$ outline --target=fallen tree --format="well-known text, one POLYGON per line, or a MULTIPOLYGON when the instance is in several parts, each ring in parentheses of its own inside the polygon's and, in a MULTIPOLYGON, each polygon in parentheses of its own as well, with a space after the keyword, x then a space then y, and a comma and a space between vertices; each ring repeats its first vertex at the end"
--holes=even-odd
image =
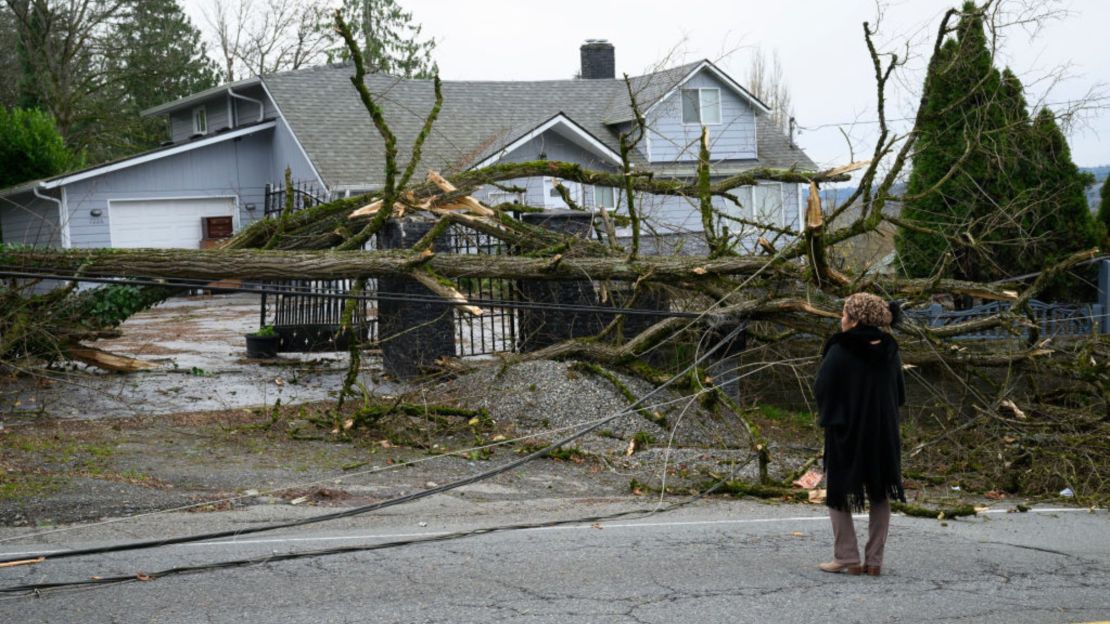
MULTIPOLYGON (((32 294, 25 279, 100 277, 160 279, 180 288, 181 280, 274 280, 409 277, 426 285, 444 300, 474 313, 473 306, 444 280, 458 278, 627 282, 634 292, 653 284, 672 289, 704 315, 662 320, 633 337, 606 330, 599 337, 571 340, 521 357, 581 359, 651 377, 638 358, 659 345, 730 322, 756 322, 772 331, 751 333, 767 345, 829 334, 839 316, 839 298, 864 289, 903 299, 907 307, 930 302, 935 294, 1008 302, 1008 309, 971 321, 939 327, 910 323, 900 330, 906 364, 933 368, 965 385, 973 378, 990 380, 970 395, 980 422, 998 422, 1004 401, 1021 389, 1007 379, 996 383, 983 369, 1030 371, 1072 384, 1065 401, 1048 393, 1033 394, 1028 413, 1054 415, 1048 421, 1061 428, 1058 412, 1066 404, 1101 417, 1083 419, 1083 430, 1064 424, 1072 443, 1090 440, 1090 432, 1105 433, 1107 404, 1105 340, 1066 346, 1040 340, 1029 304, 1049 279, 1097 256, 1098 250, 1086 250, 1045 268, 1033 282, 979 283, 937 278, 911 279, 837 266, 835 248, 874 233, 885 223, 917 228, 883 212, 888 203, 899 199, 891 192, 919 138, 917 126, 933 112, 919 105, 914 126, 903 135, 891 131, 885 117, 886 85, 903 59, 876 51, 871 27, 864 25, 864 37, 875 68, 879 134, 870 160, 820 172, 785 169, 756 169, 713 180, 711 155, 703 133, 695 177, 670 180, 634 172, 628 155, 646 129, 630 87, 637 125, 620 136, 624 165, 617 171, 594 171, 576 164, 545 161, 503 164, 441 176, 431 171, 423 183, 411 183, 421 160, 421 147, 443 105, 437 81, 435 102, 405 164, 399 161, 396 140, 363 79, 365 72, 356 53, 353 82, 385 144, 386 164, 384 188, 372 194, 336 200, 255 223, 216 250, 54 250, 3 248, 0 268, 10 279, 0 320, 0 359, 81 357, 83 341, 105 335, 129 315, 175 292, 172 287, 116 286, 135 289, 135 303, 104 315, 89 314, 110 295, 82 294, 69 287, 46 295, 32 294), (624 189, 630 199, 646 195, 683 196, 699 214, 707 257, 650 256, 639 253, 640 234, 653 226, 630 200, 623 215, 594 214, 598 240, 575 238, 522 223, 513 213, 541 209, 516 205, 484 205, 472 195, 479 188, 533 175, 624 189), (734 191, 764 180, 810 185, 806 216, 800 231, 725 214, 718 203, 741 203, 734 191), (515 255, 448 254, 431 251, 433 240, 455 225, 493 236, 515 250, 515 255), (363 246, 391 220, 417 215, 433 223, 428 235, 406 250, 362 251, 363 246), (822 206, 819 185, 848 179, 851 172, 859 172, 858 190, 838 206, 822 206), (761 239, 762 255, 748 255, 739 248, 736 227, 762 232, 779 240, 761 239), (953 339, 1000 326, 1014 338, 970 347, 953 339), (631 246, 624 250, 614 234, 613 220, 620 217, 631 226, 631 246), (859 214, 845 223, 842 217, 854 206, 859 214)), ((358 345, 353 345, 350 375, 341 397, 347 397, 359 371, 358 345)), ((937 32, 936 49, 950 32, 954 10, 946 13, 937 32)), ((950 234, 951 246, 981 244, 950 234)), ((1093 457, 1105 457, 1104 448, 1094 445, 1093 457)), ((765 461, 766 447, 752 440, 765 461)), ((997 450, 997 442, 976 447, 997 450)), ((1101 475, 1096 488, 1107 489, 1101 475)))

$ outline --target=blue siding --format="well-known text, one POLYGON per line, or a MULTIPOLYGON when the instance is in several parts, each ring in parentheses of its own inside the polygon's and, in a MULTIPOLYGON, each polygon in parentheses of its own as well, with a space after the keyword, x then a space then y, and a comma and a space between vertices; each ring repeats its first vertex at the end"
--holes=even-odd
POLYGON ((7 198, 3 200, 4 205, 0 209, 0 226, 3 232, 3 242, 24 244, 39 247, 58 247, 61 243, 59 220, 59 208, 55 203, 37 198, 31 193, 24 193, 7 198))
POLYGON ((650 151, 650 162, 696 161, 698 156, 698 143, 702 126, 695 124, 683 124, 682 119, 681 88, 715 88, 720 90, 721 108, 721 124, 708 124, 712 160, 756 159, 756 125, 755 112, 748 103, 709 72, 703 69, 648 113, 647 119, 649 134, 642 151, 650 151))
MULTIPOLYGON (((225 92, 213 96, 200 103, 195 104, 169 114, 170 131, 172 142, 179 143, 187 141, 193 136, 193 110, 200 105, 206 108, 208 135, 216 134, 223 130, 258 123, 259 106, 253 102, 231 97, 225 92)), ((263 101, 263 119, 272 119, 277 117, 276 109, 261 87, 236 89, 237 94, 263 101)))
MULTIPOLYGON (((231 101, 235 111, 237 126, 247 125, 258 121, 259 115, 259 106, 253 102, 246 101, 239 98, 232 98, 231 101)), ((255 87, 235 89, 236 94, 262 101, 264 106, 263 111, 263 119, 272 119, 277 117, 276 109, 262 88, 262 86, 255 87)))
POLYGON ((111 245, 110 237, 108 201, 113 200, 229 196, 239 197, 239 219, 241 227, 262 216, 265 185, 273 181, 273 141, 269 130, 247 136, 73 183, 66 187, 70 240, 73 247, 106 247, 111 245), (102 215, 96 218, 90 214, 93 209, 100 209, 102 215), (253 212, 246 209, 248 204, 254 204, 253 212))
POLYGON ((206 111, 207 125, 207 135, 213 135, 231 127, 228 106, 228 97, 224 94, 193 105, 183 110, 174 112, 170 116, 170 124, 171 138, 174 143, 179 143, 187 141, 193 136, 193 110, 199 107, 204 107, 206 111))
MULTIPOLYGON (((499 162, 525 162, 540 159, 541 153, 547 160, 577 163, 587 168, 612 171, 616 169, 611 162, 581 147, 553 130, 549 130, 525 143, 502 157, 499 162)), ((516 186, 526 188, 522 201, 527 205, 536 207, 559 208, 567 208, 561 197, 552 195, 554 184, 551 177, 534 177, 510 180, 501 184, 505 186, 516 186)), ((594 206, 592 187, 575 183, 565 183, 572 197, 582 207, 594 206)), ((484 187, 475 195, 479 200, 495 203, 508 199, 505 194, 494 187, 484 187)))

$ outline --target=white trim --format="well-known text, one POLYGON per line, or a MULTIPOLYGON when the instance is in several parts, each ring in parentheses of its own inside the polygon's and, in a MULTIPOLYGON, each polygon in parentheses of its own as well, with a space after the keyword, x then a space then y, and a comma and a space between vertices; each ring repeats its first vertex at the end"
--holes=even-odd
POLYGON ((112 217, 112 202, 123 203, 170 201, 181 201, 211 199, 233 199, 233 232, 238 232, 240 228, 240 215, 239 196, 232 194, 219 194, 216 195, 156 196, 152 197, 124 198, 108 199, 104 201, 107 212, 109 231, 109 248, 114 244, 112 230, 114 221, 112 217))
POLYGON ((645 117, 658 106, 669 98, 693 77, 703 69, 707 69, 739 95, 760 111, 764 113, 769 113, 770 109, 756 98, 729 76, 720 70, 708 60, 704 60, 679 81, 665 94, 643 112, 645 117))
POLYGON ((758 133, 758 121, 753 113, 752 117, 753 131, 753 137, 754 141, 752 153, 754 154, 754 159, 758 160, 759 156, 759 152, 758 141, 759 138, 758 133))
POLYGON ((51 180, 43 183, 41 188, 50 189, 120 170, 162 159, 167 157, 205 147, 239 137, 274 128, 277 124, 273 121, 240 129, 226 132, 169 148, 94 168, 51 180))
POLYGON ((652 155, 652 148, 651 135, 653 131, 650 127, 645 124, 645 128, 646 152, 647 161, 649 164, 653 162, 652 155))
POLYGON ((32 188, 32 194, 38 199, 54 203, 57 207, 59 219, 58 225, 59 239, 59 245, 62 245, 63 241, 61 231, 63 220, 63 203, 62 199, 53 197, 40 193, 40 189, 46 190, 44 186, 39 185, 32 188))
POLYGON ((228 96, 250 102, 259 105, 258 123, 264 121, 265 109, 265 104, 260 100, 239 94, 234 92, 231 87, 227 87, 227 92, 228 96))
POLYGON ((193 132, 192 133, 193 136, 200 135, 207 135, 208 131, 207 108, 206 104, 202 104, 191 109, 191 116, 193 132), (198 112, 203 114, 203 128, 200 128, 198 122, 198 112))
POLYGON ((721 98, 721 89, 717 87, 687 87, 680 89, 680 116, 682 119, 681 124, 684 126, 702 127, 723 125, 723 106, 721 98), (717 91, 717 105, 718 121, 709 123, 701 119, 704 108, 702 101, 701 91, 717 91), (695 122, 689 122, 685 121, 685 105, 681 98, 681 91, 694 90, 698 92, 698 111, 699 121, 695 122))
POLYGON ((559 113, 550 119, 512 142, 504 146, 495 153, 468 169, 476 169, 488 166, 550 129, 559 126, 568 130, 616 164, 621 164, 622 162, 619 154, 591 135, 563 113, 559 113))
POLYGON ((225 95, 225 99, 227 106, 227 126, 230 128, 235 128, 237 125, 236 120, 236 116, 233 109, 232 99, 230 96, 230 88, 227 95, 225 95))
POLYGON ((801 194, 802 190, 802 186, 800 183, 795 185, 796 187, 796 192, 798 208, 798 223, 796 230, 800 232, 804 231, 805 223, 805 209, 801 194))
POLYGON ((291 127, 284 115, 279 104, 269 91, 264 80, 260 80, 260 84, 276 111, 285 128, 293 139, 299 150, 326 194, 330 194, 331 191, 328 186, 324 181, 312 159, 309 156, 303 145, 291 127))
POLYGON ((60 239, 62 248, 67 249, 71 248, 72 244, 70 226, 70 215, 68 207, 68 198, 66 188, 62 186, 61 191, 61 202, 60 239))

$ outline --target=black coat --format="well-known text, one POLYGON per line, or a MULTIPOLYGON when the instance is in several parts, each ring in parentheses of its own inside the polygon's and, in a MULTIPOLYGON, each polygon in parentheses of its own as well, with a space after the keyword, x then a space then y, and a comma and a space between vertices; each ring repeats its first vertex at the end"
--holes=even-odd
POLYGON ((904 380, 897 342, 891 335, 871 326, 859 325, 847 331, 834 334, 824 345, 822 363, 814 386, 819 412, 819 423, 825 430, 824 460, 827 479, 827 506, 841 510, 863 510, 864 500, 879 501, 891 498, 904 501, 900 464, 901 449, 898 408, 905 402, 904 380))

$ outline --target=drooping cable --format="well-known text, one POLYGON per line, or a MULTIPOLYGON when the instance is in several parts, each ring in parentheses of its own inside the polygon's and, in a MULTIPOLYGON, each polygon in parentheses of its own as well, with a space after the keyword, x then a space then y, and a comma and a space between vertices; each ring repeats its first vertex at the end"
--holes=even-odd
POLYGON ((636 400, 627 407, 554 442, 545 447, 502 465, 455 481, 410 494, 342 511, 289 521, 269 524, 256 527, 187 535, 171 538, 147 540, 104 546, 49 553, 38 553, 0 560, 0 564, 42 557, 44 561, 82 556, 153 548, 170 545, 226 538, 318 523, 360 515, 418 500, 488 479, 509 471, 543 456, 598 429, 612 421, 635 412, 646 400, 686 376, 719 349, 731 343, 743 329, 743 325, 737 325, 714 345, 701 354, 684 369, 636 400))

